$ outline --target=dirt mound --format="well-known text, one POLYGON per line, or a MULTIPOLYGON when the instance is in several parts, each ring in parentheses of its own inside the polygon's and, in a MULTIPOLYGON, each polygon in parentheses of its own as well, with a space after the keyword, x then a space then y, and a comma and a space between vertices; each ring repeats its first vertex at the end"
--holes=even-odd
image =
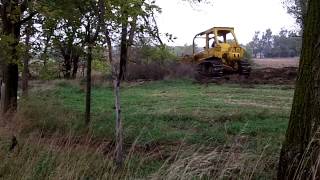
POLYGON ((296 67, 285 67, 283 68, 271 68, 253 69, 250 76, 248 78, 242 77, 237 76, 239 75, 232 75, 228 77, 227 76, 227 81, 232 82, 238 82, 252 84, 294 84, 296 79, 298 68, 296 67))
POLYGON ((253 69, 250 76, 248 77, 240 76, 236 74, 232 75, 227 75, 220 79, 210 80, 211 81, 205 80, 201 81, 201 83, 207 83, 211 82, 216 83, 231 83, 252 84, 265 84, 286 85, 293 85, 295 82, 297 74, 298 68, 296 67, 273 68, 272 68, 268 67, 269 68, 253 69))

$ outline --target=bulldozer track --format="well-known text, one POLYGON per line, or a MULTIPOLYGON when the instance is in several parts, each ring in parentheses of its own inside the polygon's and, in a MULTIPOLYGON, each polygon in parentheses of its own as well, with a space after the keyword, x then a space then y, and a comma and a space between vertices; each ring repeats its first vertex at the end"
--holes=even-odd
POLYGON ((209 59, 211 60, 207 60, 201 63, 197 66, 197 79, 200 78, 221 78, 223 75, 223 63, 220 61, 222 60, 214 59, 209 59))
POLYGON ((242 75, 249 76, 251 72, 251 66, 248 61, 244 60, 240 61, 239 62, 239 74, 242 75))

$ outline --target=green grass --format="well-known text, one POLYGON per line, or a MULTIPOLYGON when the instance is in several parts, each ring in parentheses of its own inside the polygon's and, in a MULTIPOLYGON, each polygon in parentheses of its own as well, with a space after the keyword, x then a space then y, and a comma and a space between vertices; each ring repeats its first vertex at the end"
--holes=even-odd
MULTIPOLYGON (((278 86, 257 86, 254 88, 243 88, 238 85, 216 85, 212 84, 207 87, 187 81, 161 81, 148 83, 144 85, 122 88, 121 93, 121 102, 126 141, 129 143, 139 137, 139 143, 161 143, 181 141, 185 141, 189 143, 210 144, 225 143, 227 136, 241 133, 251 137, 264 136, 278 139, 284 135, 291 104, 292 90, 283 90, 278 86)), ((113 137, 114 122, 113 95, 112 88, 95 88, 92 93, 92 131, 95 137, 113 137)), ((64 108, 73 111, 78 115, 84 113, 84 100, 85 94, 78 87, 69 85, 63 85, 54 90, 53 92, 45 94, 49 102, 54 99, 58 100, 64 108)), ((80 115, 78 121, 83 121, 80 115)))
MULTIPOLYGON (((169 155, 173 155, 169 149, 183 143, 183 147, 204 147, 211 150, 221 147, 226 150, 230 147, 241 147, 240 154, 250 154, 247 159, 254 159, 251 164, 261 156, 267 168, 261 166, 262 170, 254 177, 274 177, 277 158, 282 140, 283 140, 289 116, 293 94, 293 89, 282 86, 264 85, 258 85, 250 88, 234 84, 227 84, 221 85, 211 84, 207 86, 193 83, 190 81, 179 80, 175 81, 166 81, 150 82, 140 85, 125 84, 121 90, 121 101, 125 140, 128 148, 135 142, 140 147, 163 147, 169 151, 169 155)), ((29 98, 22 101, 19 113, 23 118, 22 134, 26 136, 37 131, 45 135, 55 134, 80 136, 87 133, 83 119, 85 95, 83 90, 79 86, 64 82, 59 84, 50 90, 34 91, 29 98)), ((89 132, 93 139, 101 139, 113 142, 115 133, 114 100, 112 88, 107 86, 93 88, 92 95, 92 121, 90 125, 89 132)), ((139 169, 139 175, 144 177, 158 171, 164 160, 152 159, 144 163, 139 169)), ((34 170, 42 172, 47 172, 45 168, 51 168, 47 163, 54 161, 45 155, 34 170)), ((129 162, 139 161, 139 158, 131 157, 129 162)))

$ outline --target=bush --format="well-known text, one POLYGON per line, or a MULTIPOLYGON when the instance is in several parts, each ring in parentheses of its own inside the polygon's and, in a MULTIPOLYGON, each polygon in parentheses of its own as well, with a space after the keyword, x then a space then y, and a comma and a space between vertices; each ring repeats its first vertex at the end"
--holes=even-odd
POLYGON ((170 69, 170 73, 168 77, 176 79, 176 78, 183 79, 190 79, 194 77, 196 71, 195 70, 195 64, 190 64, 177 62, 173 62, 169 64, 168 68, 170 69))
POLYGON ((127 70, 126 80, 130 81, 143 79, 146 80, 162 80, 166 78, 181 78, 183 79, 188 78, 192 78, 194 75, 194 66, 190 64, 185 64, 177 62, 169 62, 165 63, 151 62, 152 63, 133 64, 129 64, 127 70))
POLYGON ((148 80, 162 80, 169 72, 167 68, 159 63, 155 62, 151 62, 153 63, 143 64, 129 64, 127 71, 126 80, 130 80, 129 81, 141 79, 148 80))
POLYGON ((56 62, 52 60, 49 60, 46 65, 46 67, 44 67, 43 63, 35 60, 30 62, 29 68, 30 74, 32 79, 47 80, 53 80, 59 77, 59 64, 56 62))

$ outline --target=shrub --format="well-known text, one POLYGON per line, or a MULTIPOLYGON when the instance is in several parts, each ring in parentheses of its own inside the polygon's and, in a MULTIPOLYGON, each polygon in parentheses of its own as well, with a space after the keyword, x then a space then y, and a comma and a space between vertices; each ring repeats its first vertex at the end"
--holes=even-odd
POLYGON ((133 80, 143 79, 148 80, 162 80, 169 72, 165 66, 160 64, 161 63, 153 62, 152 63, 144 64, 130 64, 128 67, 127 71, 126 80, 132 81, 133 80))
POLYGON ((142 79, 147 80, 162 80, 166 78, 179 78, 183 79, 188 78, 192 78, 194 75, 195 70, 193 65, 176 62, 169 62, 165 63, 151 62, 152 63, 133 64, 129 64, 127 71, 127 73, 126 80, 130 81, 142 79))

